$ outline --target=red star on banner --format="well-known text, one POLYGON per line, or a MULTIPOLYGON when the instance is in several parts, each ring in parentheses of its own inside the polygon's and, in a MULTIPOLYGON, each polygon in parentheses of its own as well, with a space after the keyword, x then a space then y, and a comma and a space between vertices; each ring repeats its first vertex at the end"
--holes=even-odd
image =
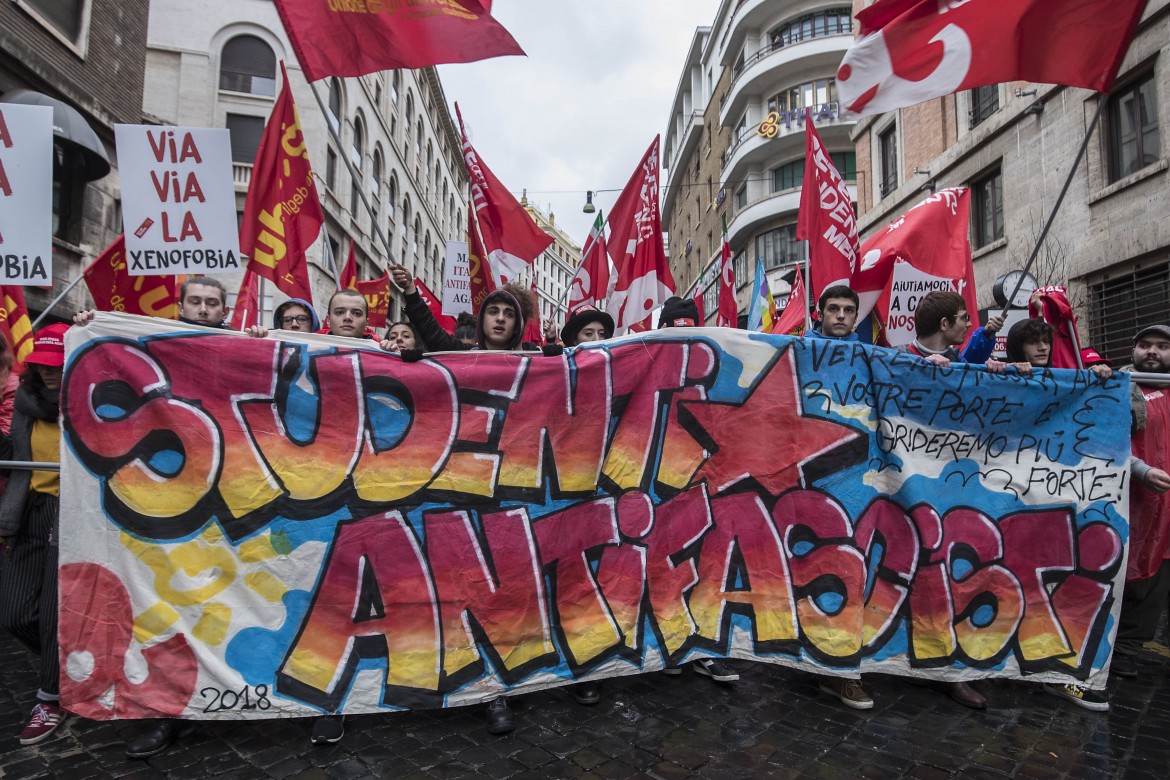
POLYGON ((798 382, 793 353, 788 349, 757 382, 742 404, 683 401, 679 405, 703 431, 691 434, 712 453, 692 479, 692 484, 706 480, 712 493, 719 493, 744 478, 752 477, 773 496, 801 483, 801 465, 837 447, 859 438, 859 434, 843 425, 803 414, 803 399, 798 382))

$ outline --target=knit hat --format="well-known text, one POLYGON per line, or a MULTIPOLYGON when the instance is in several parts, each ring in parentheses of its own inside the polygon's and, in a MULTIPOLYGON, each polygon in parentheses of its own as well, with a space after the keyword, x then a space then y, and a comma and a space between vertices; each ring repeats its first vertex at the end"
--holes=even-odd
POLYGON ((699 326, 697 306, 692 298, 683 299, 677 296, 672 296, 666 300, 661 311, 658 328, 675 327, 695 327, 699 326))
POLYGON ((24 360, 24 364, 33 364, 51 367, 63 367, 65 360, 65 334, 70 325, 63 323, 57 323, 44 327, 35 334, 32 352, 24 360))
POLYGON ((614 321, 612 317, 591 304, 582 304, 572 311, 561 331, 561 341, 567 346, 575 346, 577 342, 577 336, 583 327, 591 323, 600 323, 603 328, 606 339, 612 338, 614 331, 614 321))

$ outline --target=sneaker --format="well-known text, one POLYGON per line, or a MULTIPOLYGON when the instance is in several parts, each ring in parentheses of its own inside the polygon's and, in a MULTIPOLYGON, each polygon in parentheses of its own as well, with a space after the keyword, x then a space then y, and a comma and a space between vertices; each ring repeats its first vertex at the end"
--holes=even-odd
POLYGON ((858 680, 848 678, 830 677, 820 677, 819 688, 823 692, 835 697, 843 704, 851 708, 859 710, 867 710, 873 708, 875 702, 864 690, 858 680))
POLYGON ((58 703, 42 702, 38 701, 31 711, 28 721, 20 735, 20 745, 31 745, 39 743, 53 734, 64 720, 65 714, 58 703))
POLYGON ((487 709, 488 733, 495 735, 500 735, 508 733, 514 730, 515 726, 512 714, 505 698, 500 697, 489 702, 487 709))
POLYGON ((1110 668, 1110 672, 1121 678, 1125 678, 1130 679, 1138 677, 1138 667, 1137 658, 1133 655, 1115 652, 1113 656, 1110 668))
POLYGON ((345 732, 344 725, 344 715, 327 715, 318 717, 313 721, 311 732, 311 744, 315 745, 332 744, 339 742, 343 737, 345 732))
POLYGON ((1107 695, 1103 692, 1095 691, 1073 684, 1057 684, 1050 683, 1043 685, 1046 691, 1051 694, 1066 699, 1083 708, 1093 711, 1101 712, 1108 711, 1109 705, 1107 695))
POLYGON ((716 660, 707 658, 696 660, 693 664, 694 671, 699 674, 709 677, 718 682, 733 682, 739 680, 739 674, 723 664, 716 660))

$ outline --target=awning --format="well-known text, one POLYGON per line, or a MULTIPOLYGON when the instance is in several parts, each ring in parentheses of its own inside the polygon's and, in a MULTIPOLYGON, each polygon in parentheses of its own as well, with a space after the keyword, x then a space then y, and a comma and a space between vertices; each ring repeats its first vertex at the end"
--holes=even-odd
POLYGON ((77 173, 87 181, 93 181, 105 177, 112 169, 103 144, 91 127, 76 109, 64 102, 33 90, 15 89, 0 95, 0 102, 24 105, 47 106, 53 108, 53 126, 56 142, 77 161, 77 173))

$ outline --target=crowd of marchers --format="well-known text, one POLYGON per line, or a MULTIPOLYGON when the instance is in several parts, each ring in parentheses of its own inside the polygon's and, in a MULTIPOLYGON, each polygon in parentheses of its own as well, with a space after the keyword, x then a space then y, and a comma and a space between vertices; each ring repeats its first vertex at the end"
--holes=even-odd
MULTIPOLYGON (((0 625, 39 658, 39 691, 20 737, 21 745, 37 744, 54 734, 67 716, 59 702, 59 656, 57 642, 57 554, 59 519, 59 473, 47 470, 12 470, 0 498, 0 625)), ((1170 592, 1170 389, 1136 382, 1132 386, 1132 487, 1130 493, 1130 547, 1125 589, 1110 672, 1120 678, 1137 678, 1143 644, 1152 641, 1170 592)), ((526 322, 536 314, 531 291, 513 283, 490 293, 479 306, 478 317, 462 316, 453 334, 443 330, 420 295, 408 269, 392 265, 391 276, 404 295, 406 320, 391 324, 383 338, 368 327, 367 300, 354 290, 339 290, 330 298, 322 319, 307 300, 289 299, 275 309, 271 328, 251 326, 247 335, 264 339, 274 330, 319 333, 375 341, 378 347, 416 361, 427 352, 470 350, 537 351, 542 348, 523 340, 526 322)), ((971 318, 963 298, 954 292, 931 292, 920 301, 914 314, 915 339, 902 350, 937 365, 978 364, 992 372, 1046 370, 1052 355, 1053 331, 1042 318, 1030 318, 1013 325, 1006 336, 1006 361, 992 358, 995 335, 1004 322, 996 316, 970 334, 971 318)), ((66 324, 53 324, 38 330, 24 371, 17 374, 10 349, 0 354, 0 459, 40 463, 59 463, 59 398, 65 355, 66 324)), ((816 303, 817 317, 806 338, 857 342, 858 295, 847 286, 826 288, 816 303)), ((225 329, 228 310, 224 286, 213 278, 195 277, 180 285, 179 320, 188 325, 225 329)), ((612 316, 589 304, 571 311, 559 335, 546 328, 544 354, 557 355, 567 348, 614 337, 612 316)), ((1145 374, 1170 374, 1170 325, 1152 324, 1140 329, 1133 337, 1132 369, 1145 374)), ((181 720, 153 720, 127 747, 128 758, 143 759, 163 752, 181 735, 181 720)), ((875 705, 859 679, 823 676, 819 689, 852 709, 869 709, 875 705)), ((659 328, 700 327, 695 301, 674 297, 666 301, 660 312, 659 328)), ((1047 684, 1046 690, 1088 710, 1108 710, 1108 694, 1075 685, 1047 684)), ((326 714, 314 719, 308 733, 313 744, 335 743, 344 736, 344 715, 326 714)), ((506 698, 500 697, 486 705, 487 729, 494 734, 506 734, 516 727, 506 698)), ((958 682, 939 686, 959 705, 984 709, 988 701, 973 684, 958 682)), ((693 671, 723 685, 736 682, 740 675, 718 659, 705 659, 692 663, 693 671)), ((580 682, 573 687, 574 698, 583 705, 597 704, 603 694, 598 682, 580 682)), ((1113 368, 1095 350, 1082 352, 1084 366, 1100 378, 1110 377, 1113 368)), ((95 312, 83 311, 74 316, 74 325, 88 325, 95 312)), ((682 674, 682 668, 667 668, 666 674, 682 674)))

